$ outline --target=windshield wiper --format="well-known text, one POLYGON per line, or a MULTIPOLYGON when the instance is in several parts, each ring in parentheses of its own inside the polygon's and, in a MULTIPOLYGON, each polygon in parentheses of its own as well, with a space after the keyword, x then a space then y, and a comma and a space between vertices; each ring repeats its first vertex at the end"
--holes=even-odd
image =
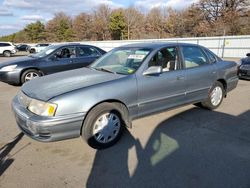
POLYGON ((110 70, 103 68, 95 68, 91 67, 94 69, 100 71, 108 72, 111 73, 115 74, 117 73, 110 70))

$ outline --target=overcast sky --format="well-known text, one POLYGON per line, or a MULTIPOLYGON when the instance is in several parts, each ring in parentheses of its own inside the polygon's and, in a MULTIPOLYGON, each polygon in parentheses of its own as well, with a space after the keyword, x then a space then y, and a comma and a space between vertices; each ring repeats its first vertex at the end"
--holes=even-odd
POLYGON ((53 18, 54 13, 61 11, 66 12, 68 15, 73 16, 77 15, 81 12, 90 12, 94 9, 101 4, 107 4, 112 8, 116 8, 121 7, 126 8, 132 6, 137 7, 142 10, 148 10, 153 7, 165 6, 166 7, 172 7, 176 9, 182 9, 193 3, 198 0, 134 0, 0 0, 0 36, 7 35, 15 32, 22 29, 26 24, 39 20, 45 23, 47 21, 53 18))

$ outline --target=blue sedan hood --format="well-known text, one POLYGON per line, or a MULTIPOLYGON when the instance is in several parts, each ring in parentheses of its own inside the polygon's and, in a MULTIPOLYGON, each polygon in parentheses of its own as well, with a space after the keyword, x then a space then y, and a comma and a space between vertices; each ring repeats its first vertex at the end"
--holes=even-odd
POLYGON ((124 77, 124 75, 121 75, 94 70, 87 68, 82 68, 78 69, 49 75, 44 77, 37 78, 26 83, 22 86, 21 90, 27 95, 32 98, 38 99, 43 101, 47 101, 52 98, 71 91, 82 88, 118 79, 124 77))
POLYGON ((18 65, 28 62, 31 62, 37 59, 38 58, 34 58, 27 56, 23 57, 18 57, 13 60, 9 61, 6 61, 0 64, 0 67, 4 67, 5 66, 17 64, 18 65))

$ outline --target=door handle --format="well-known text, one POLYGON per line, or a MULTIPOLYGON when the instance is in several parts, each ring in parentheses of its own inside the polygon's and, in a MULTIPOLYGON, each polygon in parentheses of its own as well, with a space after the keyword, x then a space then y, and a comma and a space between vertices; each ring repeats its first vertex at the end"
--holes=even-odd
POLYGON ((72 59, 71 61, 70 59, 70 63, 73 63, 72 59))

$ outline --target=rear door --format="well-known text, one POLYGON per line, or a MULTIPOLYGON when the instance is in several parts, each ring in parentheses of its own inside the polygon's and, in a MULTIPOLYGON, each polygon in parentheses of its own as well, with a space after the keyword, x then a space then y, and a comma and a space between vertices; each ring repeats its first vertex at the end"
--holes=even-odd
POLYGON ((183 45, 181 48, 182 55, 184 67, 186 71, 187 89, 186 93, 187 101, 190 102, 203 100, 207 98, 209 90, 212 86, 215 81, 216 77, 216 68, 214 64, 215 63, 210 62, 207 56, 204 52, 202 48, 198 46, 187 45, 183 45))
POLYGON ((185 70, 182 69, 177 46, 167 47, 160 50, 154 55, 148 64, 148 67, 153 66, 161 66, 163 70, 162 74, 152 75, 142 75, 138 76, 138 94, 139 116, 141 116, 163 110, 185 103, 186 79, 185 70))
POLYGON ((89 65, 97 59, 102 55, 98 50, 91 46, 77 46, 76 49, 76 58, 74 59, 73 66, 76 68, 80 68, 85 67, 89 65))

